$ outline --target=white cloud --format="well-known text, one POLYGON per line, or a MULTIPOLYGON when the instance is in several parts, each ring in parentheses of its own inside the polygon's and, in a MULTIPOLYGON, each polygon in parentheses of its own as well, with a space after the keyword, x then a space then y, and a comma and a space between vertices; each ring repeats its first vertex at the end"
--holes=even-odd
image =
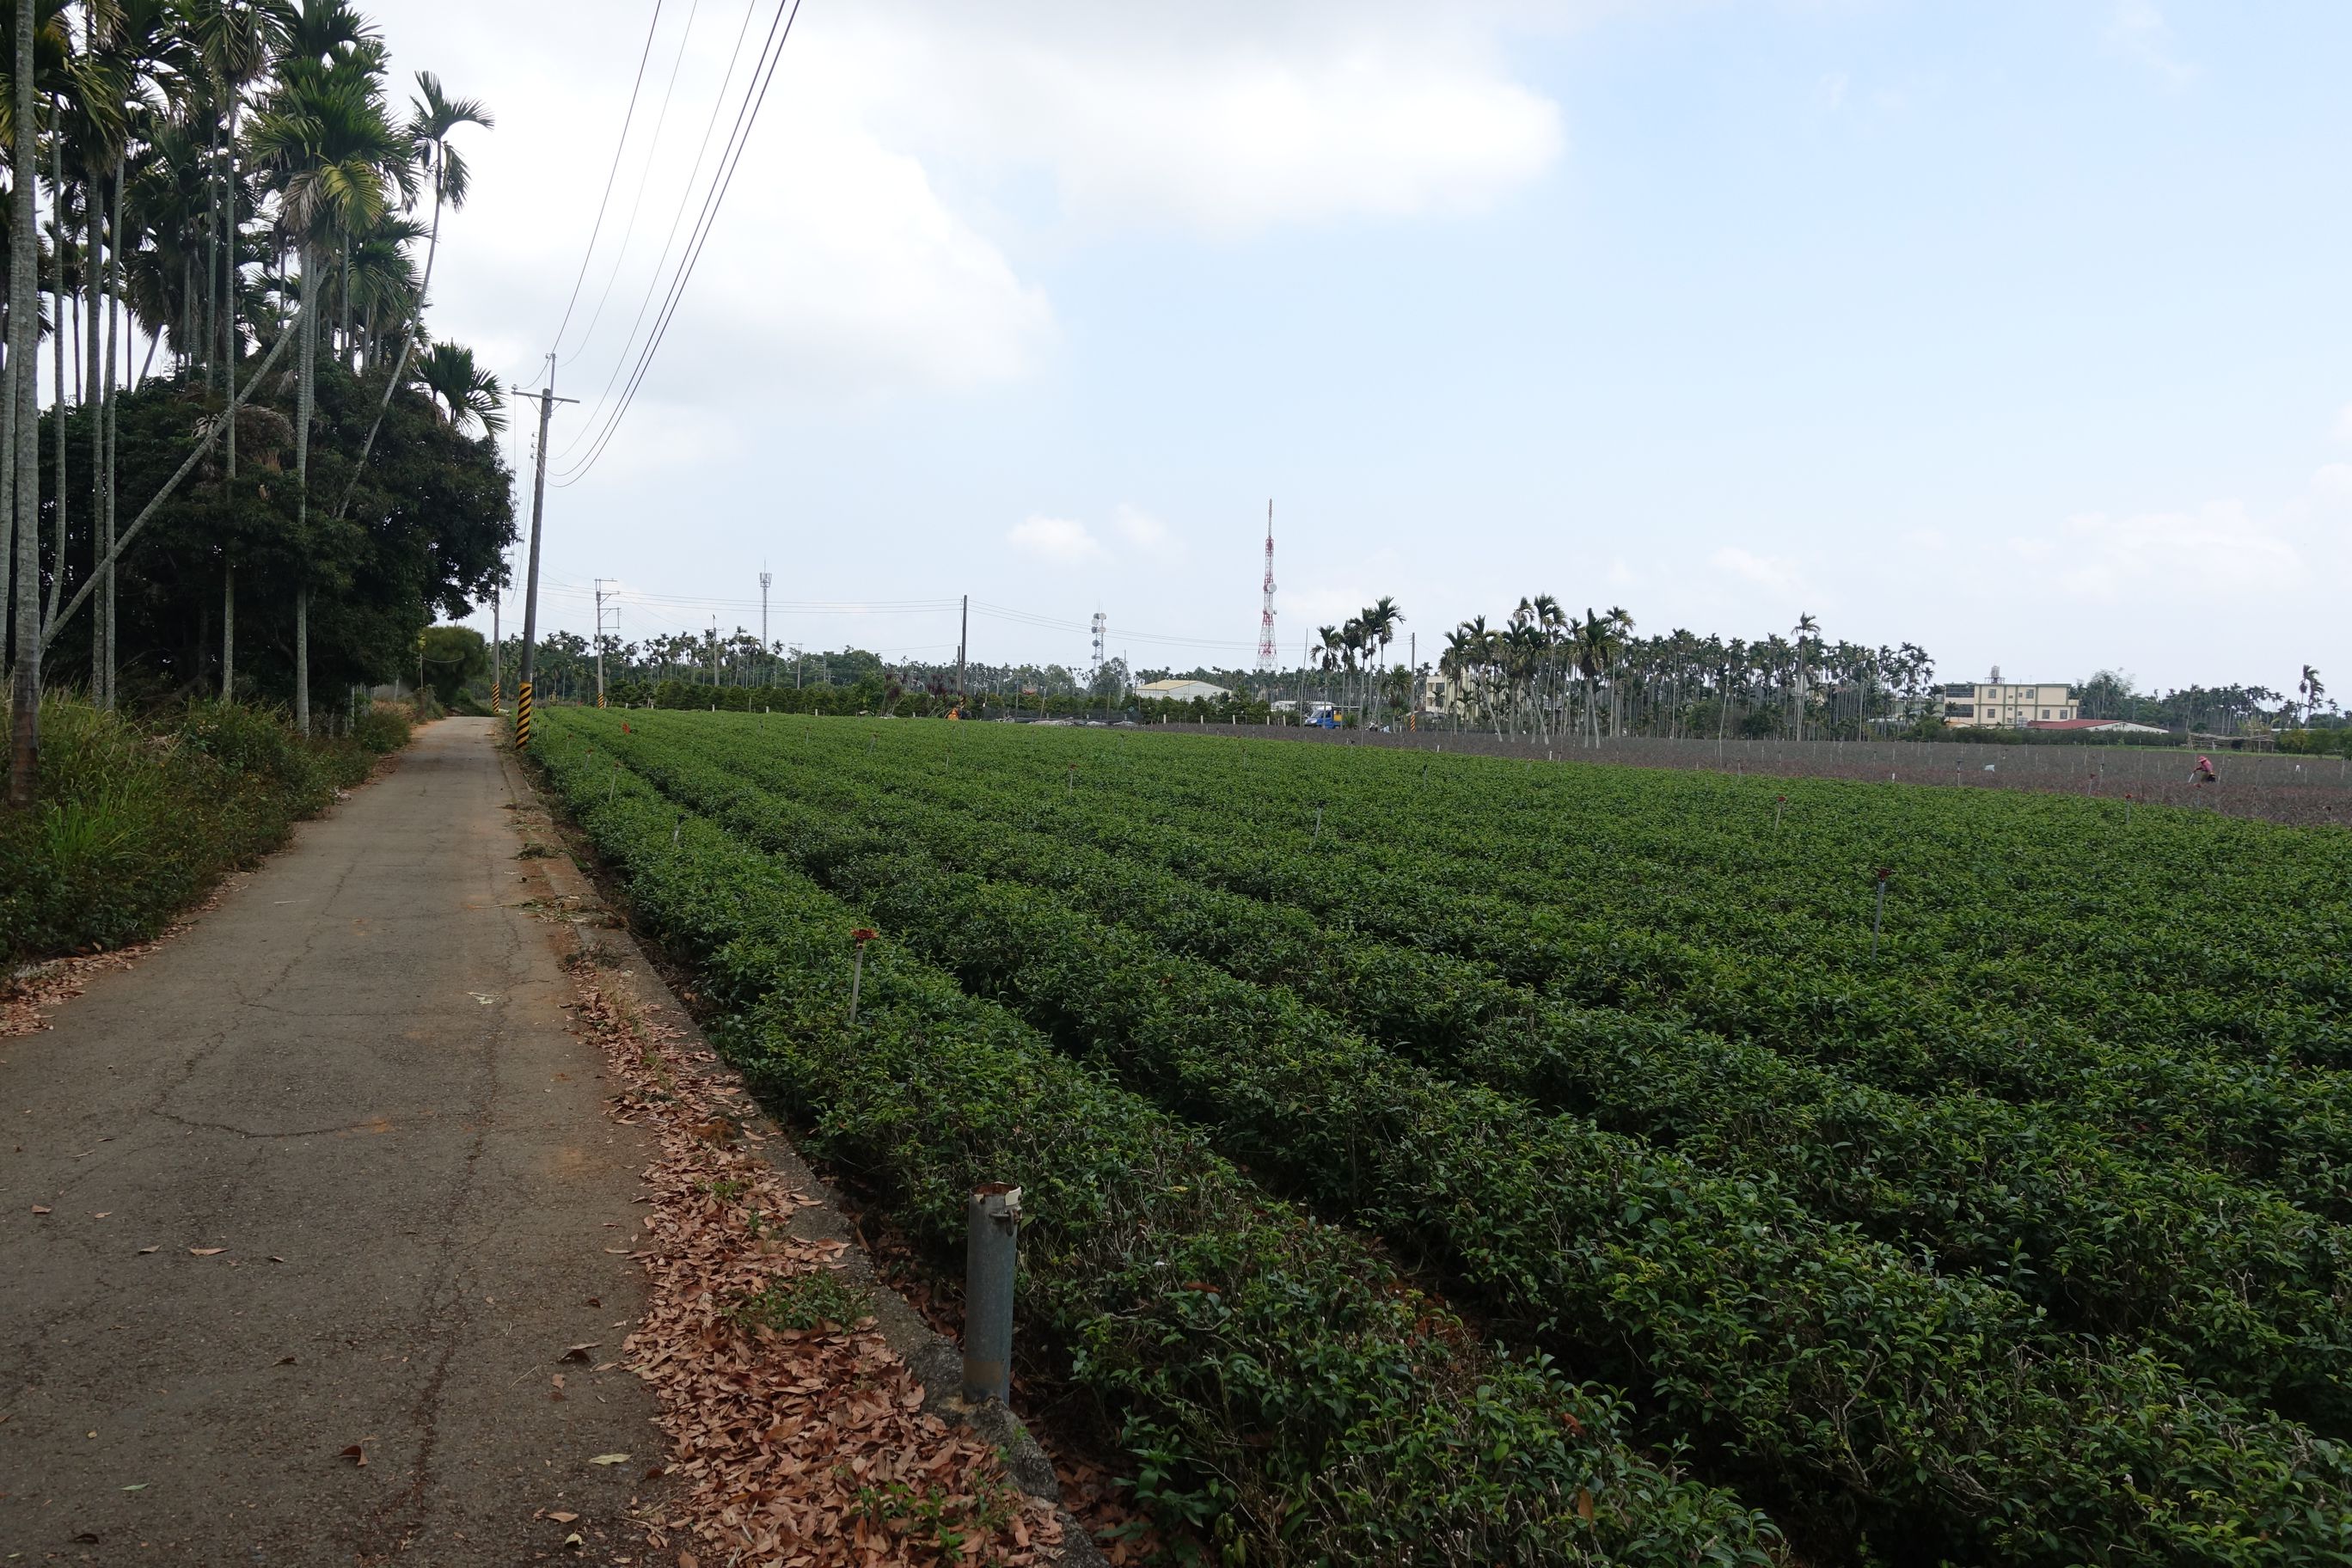
POLYGON ((2352 507, 2352 464, 2336 463, 2325 465, 2314 472, 2308 487, 2311 499, 2324 507, 2352 507))
POLYGON ((2352 443, 2352 404, 2348 404, 2337 411, 2332 427, 2333 437, 2339 442, 2352 443))
POLYGON ((977 9, 957 0, 903 0, 866 7, 832 31, 874 115, 933 154, 990 175, 1044 169, 1066 215, 1086 222, 1187 227, 1223 236, 1347 216, 1401 216, 1478 211, 1538 177, 1559 157, 1565 139, 1558 105, 1512 79, 1500 59, 1500 20, 1480 6, 1434 12, 1384 0, 1348 6, 1321 0, 1276 6, 1220 0, 1172 9, 1106 6, 1080 0, 977 9))
POLYGON ((1130 505, 1123 503, 1114 510, 1112 526, 1139 553, 1162 560, 1174 559, 1183 553, 1181 544, 1160 520, 1130 505))
POLYGON ((1005 538, 1014 548, 1036 559, 1060 564, 1072 564, 1104 555, 1104 548, 1082 521, 1034 513, 1009 530, 1005 538))
MULTIPOLYGON (((886 144, 865 123, 865 100, 795 41, 628 424, 636 425, 656 395, 719 412, 747 401, 859 399, 983 388, 1032 374, 1057 339, 1044 289, 1020 276, 1000 244, 942 195, 915 154, 886 144)), ((583 0, 577 26, 533 31, 517 8, 409 0, 384 19, 402 69, 423 65, 495 110, 496 130, 460 132, 475 184, 467 208, 447 216, 434 288, 436 332, 476 343, 489 364, 529 383, 572 292, 631 83, 614 40, 644 38, 644 9, 583 0)), ((707 14, 679 55, 683 28, 665 16, 653 59, 679 68, 675 100, 664 119, 648 89, 562 343, 560 387, 588 401, 568 416, 574 429, 587 426, 609 384, 614 401, 662 312, 653 283, 677 220, 663 282, 685 248, 732 114, 722 114, 698 181, 686 179, 727 68, 734 29, 713 25, 707 14)), ((638 441, 648 462, 661 461, 662 444, 638 441)))
POLYGON ((1803 586, 1800 573, 1793 563, 1780 558, 1759 555, 1739 547, 1725 546, 1716 550, 1709 558, 1710 564, 1718 570, 1758 586, 1778 591, 1793 592, 1803 586))
POLYGON ((2037 542, 2063 563, 2059 581, 2074 593, 2110 602, 2126 595, 2200 597, 2264 590, 2293 579, 2305 569, 2304 551, 2275 524, 2254 517, 2241 500, 2220 500, 2189 511, 2147 512, 2120 518, 2095 512, 2068 519, 2060 540, 2037 542))
POLYGON ((2181 84, 2197 75, 2196 67, 2179 58, 2169 24, 2152 0, 2116 0, 2104 35, 2108 49, 2139 63, 2169 83, 2181 84))

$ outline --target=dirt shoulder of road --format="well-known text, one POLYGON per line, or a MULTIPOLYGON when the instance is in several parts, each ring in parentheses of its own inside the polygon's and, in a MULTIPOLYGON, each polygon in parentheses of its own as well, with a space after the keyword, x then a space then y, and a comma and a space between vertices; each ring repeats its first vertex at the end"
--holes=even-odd
POLYGON ((833 1555, 832 1545, 961 1562, 1103 1563, 1086 1531, 1062 1509, 1055 1467, 1021 1420, 1000 1405, 968 1405, 960 1398, 961 1354, 881 1279, 835 1197, 718 1053, 602 895, 510 755, 518 827, 551 890, 540 916, 568 931, 577 1031, 599 1044, 622 1090, 612 1113, 656 1136, 661 1153, 646 1176, 656 1196, 635 1243, 653 1298, 625 1352, 663 1403, 659 1423, 673 1439, 671 1500, 653 1524, 656 1547, 683 1549, 680 1563, 770 1560, 769 1553, 811 1552, 810 1562, 867 1560, 833 1555))

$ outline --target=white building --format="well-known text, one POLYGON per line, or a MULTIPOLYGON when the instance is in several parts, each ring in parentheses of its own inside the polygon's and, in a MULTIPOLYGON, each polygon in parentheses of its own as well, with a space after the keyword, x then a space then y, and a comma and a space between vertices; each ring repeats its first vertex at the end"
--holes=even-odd
POLYGON ((1948 689, 1944 709, 1946 725, 1956 728, 1982 727, 2022 728, 2030 724, 2070 721, 2080 716, 2070 686, 2064 683, 2014 683, 2000 681, 1997 670, 1992 680, 1948 689))
POLYGON ((1233 694, 1225 689, 1208 682, 1181 679, 1169 679, 1144 683, 1135 688, 1135 697, 1144 700, 1184 701, 1202 700, 1212 701, 1230 698, 1233 694))

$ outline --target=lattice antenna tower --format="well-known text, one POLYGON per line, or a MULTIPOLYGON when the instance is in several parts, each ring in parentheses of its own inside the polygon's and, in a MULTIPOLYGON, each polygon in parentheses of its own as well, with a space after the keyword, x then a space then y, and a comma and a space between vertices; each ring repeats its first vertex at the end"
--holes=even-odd
POLYGON ((1276 665, 1276 637, 1273 503, 1270 498, 1268 506, 1262 598, 1261 623, 1256 656, 1256 671, 1261 674, 1272 673, 1276 665))
POLYGON ((1092 617, 1092 667, 1089 679, 1090 687, 1098 679, 1105 662, 1107 630, 1107 616, 1098 609, 1092 617))

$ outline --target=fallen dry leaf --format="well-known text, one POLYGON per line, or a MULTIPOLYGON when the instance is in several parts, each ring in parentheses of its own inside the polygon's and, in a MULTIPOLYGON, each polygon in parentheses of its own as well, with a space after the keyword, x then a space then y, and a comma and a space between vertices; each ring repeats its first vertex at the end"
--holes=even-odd
POLYGON ((52 1210, 47 1206, 36 1205, 30 1209, 33 1214, 38 1215, 50 1214, 52 1210))
POLYGON ((548 1512, 545 1517, 555 1522, 562 1524, 570 1524, 576 1521, 580 1517, 576 1512, 553 1510, 548 1512))
POLYGON ((225 1252, 227 1248, 215 1247, 204 1248, 193 1247, 187 1249, 192 1256, 200 1257, 210 1257, 225 1252))
POLYGON ((154 1253, 160 1250, 160 1246, 151 1246, 138 1249, 138 1255, 147 1255, 154 1253))
POLYGON ((612 1466, 627 1462, 630 1457, 627 1453, 611 1453, 592 1458, 588 1462, 593 1465, 601 1466, 612 1466))
POLYGON ((558 1359, 559 1363, 573 1362, 586 1363, 592 1359, 586 1352, 591 1350, 601 1347, 601 1342, 590 1342, 569 1346, 558 1359))
MULTIPOLYGON (((934 1500, 969 1527, 960 1560, 1001 1568, 1037 1568, 1058 1556, 1063 1531, 1051 1505, 1021 1493, 1006 1477, 1000 1455, 973 1435, 921 1414, 918 1382, 870 1324, 809 1335, 745 1331, 728 1310, 774 1283, 836 1266, 848 1244, 781 1235, 781 1223, 817 1202, 739 1141, 709 1137, 715 1123, 740 1133, 742 1091, 709 1054, 626 997, 628 976, 604 973, 601 986, 579 985, 575 1021, 605 1053, 608 1080, 624 1090, 606 1104, 615 1123, 641 1127, 656 1146, 638 1202, 651 1211, 632 1248, 606 1247, 606 1253, 636 1258, 649 1286, 642 1319, 614 1325, 626 1333, 614 1363, 633 1370, 656 1395, 670 1462, 641 1467, 644 1483, 672 1478, 656 1517, 641 1519, 652 1553, 637 1562, 788 1564, 793 1568, 862 1568, 938 1563, 898 1526, 871 1518, 871 1497, 894 1487, 934 1500)), ((625 1463, 618 1454, 591 1463, 625 1463)))
POLYGON ((353 1444, 339 1451, 338 1457, 352 1460, 355 1466, 363 1468, 367 1462, 364 1447, 360 1444, 353 1444))
POLYGON ((110 1216, 112 1211, 100 1211, 92 1215, 93 1219, 103 1219, 110 1216))
POLYGON ((280 1358, 273 1364, 281 1365, 297 1364, 297 1356, 289 1354, 280 1358))

